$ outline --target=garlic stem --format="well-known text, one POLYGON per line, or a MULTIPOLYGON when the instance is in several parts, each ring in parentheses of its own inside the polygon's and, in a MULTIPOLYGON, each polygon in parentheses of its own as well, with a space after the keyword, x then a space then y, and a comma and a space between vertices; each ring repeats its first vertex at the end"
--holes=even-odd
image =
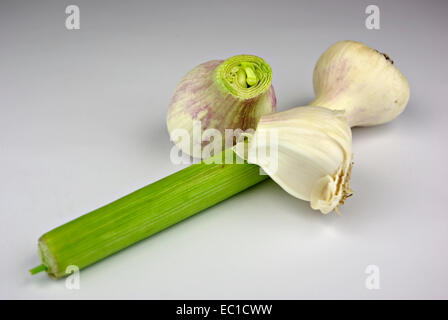
POLYGON ((260 169, 257 165, 236 163, 236 154, 229 150, 233 164, 225 164, 226 151, 214 156, 213 162, 221 157, 221 163, 213 163, 207 164, 203 162, 193 165, 153 183, 107 205, 69 222, 43 235, 38 242, 42 265, 30 270, 33 275, 44 270, 53 278, 65 277, 67 266, 76 265, 80 270, 106 257, 181 221, 254 185, 268 178, 268 175, 260 175, 260 169))

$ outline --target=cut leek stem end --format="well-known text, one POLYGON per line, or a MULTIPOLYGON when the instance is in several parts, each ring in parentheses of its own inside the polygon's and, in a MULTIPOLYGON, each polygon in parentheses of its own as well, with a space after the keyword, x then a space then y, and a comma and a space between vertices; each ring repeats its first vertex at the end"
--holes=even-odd
POLYGON ((220 84, 231 94, 245 100, 254 98, 266 92, 271 87, 272 75, 272 71, 270 67, 262 58, 251 55, 237 55, 226 60, 220 64, 216 70, 216 81, 220 84))

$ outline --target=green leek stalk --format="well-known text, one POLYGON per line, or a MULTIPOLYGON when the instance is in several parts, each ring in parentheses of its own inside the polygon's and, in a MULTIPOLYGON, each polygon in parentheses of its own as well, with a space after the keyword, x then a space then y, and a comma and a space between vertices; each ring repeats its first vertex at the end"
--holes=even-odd
POLYGON ((31 275, 44 271, 54 278, 60 278, 68 275, 66 271, 68 266, 74 265, 81 269, 86 267, 135 243, 169 227, 246 189, 268 178, 268 176, 260 174, 260 168, 252 164, 237 162, 237 156, 229 149, 213 157, 193 165, 153 183, 115 201, 56 228, 41 236, 38 242, 38 246, 42 264, 30 270, 31 275), (227 153, 234 161, 224 161, 227 153))

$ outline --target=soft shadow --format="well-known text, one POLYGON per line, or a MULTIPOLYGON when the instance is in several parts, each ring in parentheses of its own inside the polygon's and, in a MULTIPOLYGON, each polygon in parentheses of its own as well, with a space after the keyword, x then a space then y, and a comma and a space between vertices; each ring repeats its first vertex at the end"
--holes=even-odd
POLYGON ((353 127, 352 130, 352 137, 354 141, 360 140, 364 140, 368 138, 374 137, 376 136, 377 137, 385 135, 389 135, 395 130, 398 125, 394 123, 388 123, 374 126, 366 127, 353 127))
POLYGON ((433 112, 438 112, 432 107, 426 108, 424 102, 419 100, 418 97, 414 99, 411 95, 410 100, 404 111, 399 116, 395 121, 401 121, 414 128, 422 127, 422 124, 426 124, 433 121, 433 112))

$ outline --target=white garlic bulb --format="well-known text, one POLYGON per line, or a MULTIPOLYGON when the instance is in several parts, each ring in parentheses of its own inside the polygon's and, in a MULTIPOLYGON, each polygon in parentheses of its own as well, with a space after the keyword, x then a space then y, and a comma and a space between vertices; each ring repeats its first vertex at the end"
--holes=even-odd
POLYGON ((389 122, 399 115, 406 107, 410 94, 409 82, 396 67, 388 55, 379 52, 362 43, 353 41, 339 41, 326 50, 319 59, 315 67, 313 77, 313 84, 316 97, 309 105, 326 107, 335 110, 344 110, 349 126, 371 126, 389 122))
POLYGON ((278 184, 286 191, 295 197, 311 202, 311 207, 325 214, 337 209, 352 192, 350 188, 350 174, 352 165, 351 130, 342 112, 333 111, 322 107, 307 107, 294 108, 286 111, 264 115, 259 121, 256 132, 252 135, 246 133, 247 140, 241 139, 234 148, 235 152, 250 163, 257 164, 278 184))

